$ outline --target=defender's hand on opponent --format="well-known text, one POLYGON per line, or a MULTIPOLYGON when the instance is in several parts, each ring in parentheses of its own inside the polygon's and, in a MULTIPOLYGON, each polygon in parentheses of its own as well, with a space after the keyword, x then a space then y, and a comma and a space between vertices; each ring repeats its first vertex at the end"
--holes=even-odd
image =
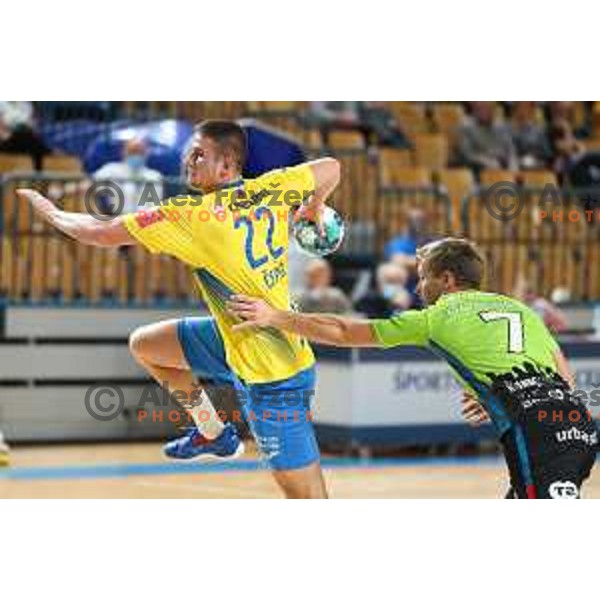
POLYGON ((464 390, 461 403, 462 405, 462 415, 471 425, 476 427, 485 422, 489 421, 489 416, 474 394, 468 390, 464 390))
POLYGON ((227 308, 230 313, 243 320, 243 322, 233 326, 233 330, 240 330, 252 327, 263 327, 275 325, 275 318, 277 314, 277 310, 273 308, 264 300, 243 295, 233 295, 227 303, 227 308))

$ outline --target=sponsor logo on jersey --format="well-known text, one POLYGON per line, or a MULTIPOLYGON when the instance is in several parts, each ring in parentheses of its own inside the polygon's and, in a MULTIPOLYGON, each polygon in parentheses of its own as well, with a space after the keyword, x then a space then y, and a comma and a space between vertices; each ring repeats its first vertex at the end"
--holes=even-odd
POLYGON ((549 494, 551 498, 556 499, 577 499, 579 496, 579 490, 576 484, 570 481, 556 481, 551 484, 548 489, 549 494))
POLYGON ((569 441, 580 441, 588 445, 593 446, 597 445, 598 441, 598 432, 589 433, 582 431, 576 427, 571 427, 570 429, 558 431, 554 434, 558 442, 563 443, 569 441))
POLYGON ((523 400, 522 404, 524 409, 527 410, 541 403, 547 402, 551 399, 547 397, 543 397, 539 398, 530 398, 523 400))
POLYGON ((565 395, 563 391, 559 389, 551 389, 548 393, 549 397, 556 400, 562 401, 565 397, 565 395))
POLYGON ((543 384, 543 379, 538 376, 534 376, 528 378, 512 381, 507 381, 506 384, 507 389, 511 392, 521 391, 527 389, 534 387, 538 387, 543 384))

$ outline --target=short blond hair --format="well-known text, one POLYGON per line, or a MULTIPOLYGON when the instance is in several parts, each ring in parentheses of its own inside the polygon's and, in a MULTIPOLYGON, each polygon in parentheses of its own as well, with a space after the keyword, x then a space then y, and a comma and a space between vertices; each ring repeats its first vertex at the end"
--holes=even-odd
POLYGON ((432 242, 420 247, 417 251, 417 261, 427 264, 426 268, 436 276, 441 275, 445 270, 453 274, 459 286, 469 288, 480 289, 483 280, 485 268, 485 260, 474 243, 466 239, 449 237, 432 242))

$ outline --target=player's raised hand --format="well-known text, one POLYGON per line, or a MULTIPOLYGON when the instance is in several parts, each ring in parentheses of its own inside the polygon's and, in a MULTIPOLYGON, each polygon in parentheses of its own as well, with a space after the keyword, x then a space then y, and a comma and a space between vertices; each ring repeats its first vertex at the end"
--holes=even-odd
POLYGON ((468 390, 464 390, 461 403, 462 405, 462 416, 473 426, 477 426, 489 420, 489 416, 474 394, 468 390))
POLYGON ((319 232, 322 236, 325 234, 324 215, 325 206, 323 202, 315 202, 312 197, 308 203, 301 204, 294 214, 293 217, 294 222, 298 222, 299 220, 304 219, 314 222, 317 226, 319 232))
POLYGON ((235 316, 243 320, 243 322, 233 326, 233 330, 240 330, 252 327, 263 327, 273 325, 277 311, 267 304, 264 300, 243 295, 233 295, 227 303, 227 310, 235 316))

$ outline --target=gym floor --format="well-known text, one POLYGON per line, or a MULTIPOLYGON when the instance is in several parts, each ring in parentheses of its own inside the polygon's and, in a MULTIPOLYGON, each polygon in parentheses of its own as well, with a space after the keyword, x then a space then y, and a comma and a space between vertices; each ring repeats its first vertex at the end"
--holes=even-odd
MULTIPOLYGON (((15 448, 11 455, 11 466, 0 469, 0 498, 277 498, 281 496, 264 465, 258 460, 252 447, 242 459, 232 463, 192 464, 169 463, 163 460, 157 442, 140 444, 56 445, 15 448)), ((401 458, 363 459, 326 457, 322 461, 331 498, 502 498, 507 486, 503 460, 499 457, 465 458, 401 458)), ((600 471, 596 468, 584 488, 583 495, 588 498, 600 498, 600 471)))

